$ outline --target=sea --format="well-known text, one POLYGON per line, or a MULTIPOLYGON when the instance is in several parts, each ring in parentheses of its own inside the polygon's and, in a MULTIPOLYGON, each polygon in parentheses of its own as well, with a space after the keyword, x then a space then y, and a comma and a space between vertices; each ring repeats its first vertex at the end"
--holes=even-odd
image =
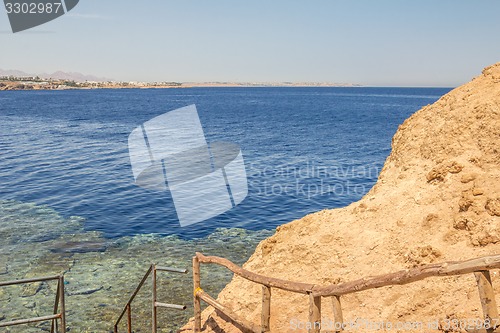
MULTIPOLYGON (((37 91, 0 91, 0 281, 53 272, 68 274, 69 306, 74 302, 73 318, 69 316, 69 325, 80 331, 106 331, 151 261, 178 267, 189 267, 189 261, 195 250, 228 257, 240 265, 246 261, 259 241, 273 234, 276 227, 316 211, 346 206, 362 197, 374 184, 391 148, 391 138, 405 119, 425 105, 432 104, 451 88, 312 87, 229 87, 217 88, 127 89, 37 91), (222 141, 237 144, 242 152, 248 187, 248 196, 235 207, 201 222, 182 227, 170 192, 147 189, 135 184, 129 153, 128 139, 131 132, 149 120, 173 110, 194 104, 196 107, 207 143, 222 141), (116 268, 126 272, 117 280, 116 268), (87 302, 87 308, 78 305, 87 302)), ((26 297, 19 302, 14 289, 7 296, 0 294, 0 311, 7 319, 22 316, 13 309, 18 305, 30 314, 33 308, 25 306, 26 297)), ((191 302, 189 280, 165 287, 179 291, 178 302, 191 302)), ((166 314, 165 327, 173 330, 191 315, 188 311, 186 315, 166 314)), ((212 282, 214 296, 232 276, 225 272, 212 282)))

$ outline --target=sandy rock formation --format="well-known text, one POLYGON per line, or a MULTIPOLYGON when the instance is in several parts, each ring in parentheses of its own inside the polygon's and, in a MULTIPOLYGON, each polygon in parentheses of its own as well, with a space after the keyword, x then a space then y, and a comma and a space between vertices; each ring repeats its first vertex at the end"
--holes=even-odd
MULTIPOLYGON (((500 62, 483 70, 482 75, 442 97, 434 104, 423 107, 400 126, 392 141, 392 149, 376 184, 361 200, 341 209, 323 210, 279 227, 275 235, 261 242, 244 267, 253 272, 289 280, 325 285, 391 272, 434 262, 469 259, 480 256, 500 253, 500 62)), ((440 322, 442 331, 447 319, 480 319, 482 314, 474 277, 472 274, 458 277, 432 278, 408 285, 382 288, 349 295, 342 298, 344 318, 347 322, 363 319, 376 322, 440 322)), ((308 300, 305 296, 272 289, 271 332, 305 332, 297 323, 307 323, 308 300)), ((220 293, 218 300, 255 324, 260 322, 261 286, 236 277, 220 293)), ((239 332, 236 328, 223 320, 209 307, 202 313, 206 332, 239 332)), ((323 321, 334 320, 329 300, 323 298, 323 321)), ((491 274, 498 295, 500 295, 500 274, 496 271, 491 274)), ((350 331, 369 331, 368 327, 359 327, 350 331)), ((191 321, 185 328, 193 327, 191 321)))

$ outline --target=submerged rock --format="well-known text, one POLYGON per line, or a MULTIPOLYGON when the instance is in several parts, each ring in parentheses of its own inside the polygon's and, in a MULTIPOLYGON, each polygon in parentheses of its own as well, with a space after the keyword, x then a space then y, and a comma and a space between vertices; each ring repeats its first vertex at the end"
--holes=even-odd
POLYGON ((30 297, 35 295, 43 289, 44 285, 44 283, 42 282, 33 282, 35 283, 30 283, 23 285, 21 297, 30 297))
POLYGON ((107 250, 108 245, 106 241, 71 241, 69 242, 65 242, 55 243, 50 250, 55 253, 77 253, 98 252, 103 252, 107 250))
POLYGON ((82 295, 89 295, 94 293, 103 289, 103 286, 100 286, 100 287, 92 289, 79 290, 77 291, 68 293, 69 296, 82 295))
POLYGON ((84 219, 83 218, 73 217, 66 219, 61 216, 54 210, 45 206, 38 206, 33 203, 24 203, 12 200, 0 200, 0 238, 4 244, 17 244, 37 242, 45 242, 53 240, 67 233, 81 231, 84 219))

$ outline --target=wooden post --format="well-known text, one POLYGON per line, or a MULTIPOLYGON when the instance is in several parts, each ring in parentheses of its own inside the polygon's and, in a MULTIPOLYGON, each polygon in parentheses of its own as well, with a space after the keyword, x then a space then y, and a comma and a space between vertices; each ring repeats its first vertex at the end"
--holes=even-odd
POLYGON ((261 328, 260 325, 257 325, 250 321, 236 314, 232 310, 220 303, 202 290, 197 291, 198 298, 199 298, 222 314, 226 316, 228 321, 232 323, 237 327, 239 331, 244 332, 259 333, 261 328))
POLYGON ((493 331, 494 327, 493 327, 497 322, 499 318, 494 292, 489 271, 485 270, 483 271, 479 271, 474 273, 477 282, 479 294, 483 311, 483 315, 485 320, 489 320, 492 327, 492 329, 486 331, 493 331))
POLYGON ((131 310, 131 306, 129 303, 127 306, 127 331, 128 333, 132 333, 132 327, 131 310))
POLYGON ((343 317, 340 300, 340 296, 332 296, 332 302, 334 318, 334 326, 335 332, 339 332, 343 330, 343 317))
POLYGON ((198 259, 195 255, 192 260, 193 278, 193 297, 194 309, 194 327, 193 331, 196 333, 201 332, 201 306, 200 299, 197 295, 197 291, 201 289, 200 284, 200 264, 198 259))
POLYGON ((271 332, 270 331, 270 317, 271 295, 271 288, 267 286, 263 285, 262 288, 262 302, 261 323, 261 333, 271 332))
POLYGON ((157 274, 156 268, 156 264, 153 264, 152 277, 152 285, 153 289, 152 294, 152 331, 153 333, 157 333, 157 310, 156 306, 157 296, 157 279, 156 272, 157 274))
POLYGON ((320 333, 321 329, 321 296, 316 296, 316 297, 311 293, 309 293, 309 324, 311 327, 308 331, 308 333, 320 333))

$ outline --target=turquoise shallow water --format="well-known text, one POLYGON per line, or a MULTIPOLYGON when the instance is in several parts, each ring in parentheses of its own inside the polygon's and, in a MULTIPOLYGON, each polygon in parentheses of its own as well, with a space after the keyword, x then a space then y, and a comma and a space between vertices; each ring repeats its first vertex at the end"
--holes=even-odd
MULTIPOLYGON (((176 236, 163 236, 147 234, 108 239, 98 232, 84 230, 84 219, 77 217, 64 218, 51 208, 9 200, 0 202, 0 281, 65 273, 68 328, 75 332, 107 332, 112 330, 114 322, 133 291, 152 262, 165 266, 190 269, 187 275, 162 272, 158 274, 158 300, 167 303, 186 304, 189 308, 185 311, 159 309, 159 332, 173 332, 192 315, 192 301, 191 258, 195 249, 206 254, 220 255, 241 264, 250 256, 258 242, 273 233, 269 231, 247 231, 243 229, 221 229, 203 238, 192 240, 184 240, 176 236)), ((51 314, 57 283, 50 282, 0 288, 0 320, 11 320, 51 314)), ((150 332, 150 315, 151 283, 149 279, 134 302, 134 332, 150 332)), ((232 277, 227 270, 211 267, 203 267, 203 287, 215 296, 232 277)), ((47 323, 8 328, 5 332, 33 332, 48 331, 51 326, 47 323)))

